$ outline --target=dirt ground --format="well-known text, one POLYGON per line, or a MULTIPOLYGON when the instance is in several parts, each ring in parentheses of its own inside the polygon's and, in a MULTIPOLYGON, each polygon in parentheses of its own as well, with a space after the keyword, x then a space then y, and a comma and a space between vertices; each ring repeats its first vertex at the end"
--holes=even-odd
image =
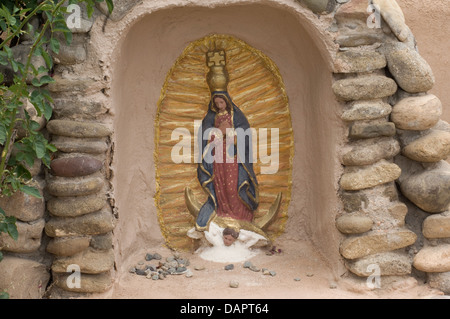
MULTIPOLYGON (((92 295, 91 298, 108 299, 256 299, 419 299, 444 298, 443 293, 429 287, 415 278, 399 278, 392 280, 381 279, 381 288, 370 289, 367 285, 365 279, 356 278, 347 272, 337 276, 333 274, 310 244, 303 242, 298 242, 281 248, 283 252, 269 255, 263 252, 249 260, 257 267, 275 271, 276 276, 264 275, 260 272, 255 272, 243 267, 243 263, 234 263, 234 270, 223 269, 229 263, 219 263, 202 260, 197 254, 181 253, 181 257, 189 259, 190 263, 188 269, 192 270, 193 276, 188 278, 184 275, 169 275, 163 280, 154 280, 125 271, 117 274, 113 288, 105 294, 92 295), (229 283, 236 280, 239 284, 238 288, 230 288, 229 283), (194 270, 202 265, 204 270, 194 270)), ((146 253, 158 253, 164 258, 172 255, 172 250, 162 247, 140 252, 130 259, 126 267, 130 268, 142 261, 146 263, 144 258, 146 253)))

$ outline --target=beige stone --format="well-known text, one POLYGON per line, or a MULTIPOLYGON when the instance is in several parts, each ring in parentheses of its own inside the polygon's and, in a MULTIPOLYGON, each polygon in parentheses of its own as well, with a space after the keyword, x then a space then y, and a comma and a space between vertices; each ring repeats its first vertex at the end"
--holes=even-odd
POLYGON ((408 207, 403 203, 397 203, 387 209, 389 213, 396 222, 395 226, 404 226, 405 224, 405 219, 406 215, 408 212, 408 207))
POLYGON ((350 103, 346 108, 340 117, 345 121, 371 120, 381 118, 388 116, 391 112, 392 108, 389 104, 384 102, 381 100, 368 100, 364 101, 358 101, 350 103))
POLYGON ((59 151, 66 153, 78 153, 97 154, 101 154, 106 153, 109 147, 105 139, 79 138, 68 137, 62 136, 53 136, 52 143, 59 151))
POLYGON ((43 231, 45 225, 45 221, 43 218, 36 221, 31 222, 27 223, 18 221, 16 221, 17 230, 19 235, 17 241, 11 238, 8 234, 4 233, 0 233, 0 249, 6 251, 18 253, 29 253, 37 251, 40 248, 43 231))
POLYGON ((343 257, 347 259, 355 259, 378 253, 396 250, 411 245, 416 241, 417 237, 414 232, 404 229, 397 230, 392 230, 384 232, 373 231, 366 234, 347 238, 341 243, 340 250, 343 257))
POLYGON ((450 238, 450 212, 446 212, 441 214, 432 215, 428 217, 424 220, 422 229, 423 235, 427 238, 431 239, 440 238, 450 238))
POLYGON ((84 122, 69 120, 52 120, 47 123, 47 128, 49 132, 56 135, 72 137, 85 138, 96 138, 107 137, 112 133, 110 129, 106 126, 100 123, 94 122, 84 122))
POLYGON ((425 247, 418 252, 414 258, 413 265, 418 270, 426 272, 450 272, 450 244, 445 244, 443 245, 435 246, 431 246, 425 247))
POLYGON ((441 273, 427 273, 427 282, 430 286, 430 287, 438 289, 447 295, 450 295, 450 272, 443 272, 441 273))
POLYGON ((345 190, 358 190, 370 188, 376 186, 394 181, 400 176, 401 170, 396 164, 390 163, 382 159, 381 161, 373 165, 367 167, 347 169, 347 173, 345 171, 341 178, 340 183, 341 188, 345 190))
POLYGON ((350 271, 358 276, 362 277, 366 277, 374 275, 374 269, 369 266, 376 264, 375 265, 379 266, 381 276, 398 276, 407 275, 411 273, 412 266, 411 265, 411 261, 407 254, 395 251, 397 252, 386 252, 372 255, 364 257, 359 259, 353 260, 346 260, 345 265, 350 271))
POLYGON ((339 80, 335 81, 332 86, 335 95, 340 99, 345 101, 360 100, 367 100, 387 97, 393 95, 397 89, 397 85, 393 79, 380 75, 365 75, 357 77, 339 80))
POLYGON ((48 283, 50 279, 50 274, 45 264, 40 263, 36 261, 10 256, 4 256, 3 260, 0 263, 0 291, 6 291, 9 295, 11 299, 39 299, 43 298, 48 283))
POLYGON ((346 214, 340 217, 336 221, 336 226, 339 231, 345 234, 357 234, 366 232, 372 229, 373 223, 372 219, 370 217, 363 215, 359 213, 352 213, 350 214, 346 214))
POLYGON ((429 134, 423 136, 412 142, 402 149, 402 154, 411 159, 419 162, 432 163, 447 159, 450 154, 450 133, 448 132, 436 130, 432 130, 429 134))
POLYGON ((101 81, 97 81, 93 79, 80 77, 76 78, 65 78, 60 75, 54 75, 55 82, 48 84, 47 88, 51 93, 59 94, 67 92, 76 92, 85 94, 98 92, 102 90, 104 85, 101 81))
POLYGON ((101 293, 107 291, 112 285, 113 281, 110 272, 106 272, 101 274, 81 274, 80 278, 80 282, 79 286, 77 286, 74 278, 70 277, 71 273, 55 273, 54 276, 55 285, 66 291, 82 293, 101 293))
MULTIPOLYGON (((7 216, 13 216, 19 220, 25 222, 29 222, 40 219, 44 216, 45 208, 45 202, 44 198, 37 198, 28 194, 18 191, 10 197, 0 197, 0 206, 5 212, 7 216)), ((42 189, 40 190, 41 196, 43 195, 42 189)))
POLYGON ((397 128, 404 130, 426 130, 431 128, 438 123, 442 114, 442 103, 435 95, 429 94, 428 95, 415 97, 408 97, 401 100, 392 108, 391 119, 395 124, 397 128))
POLYGON ((57 257, 54 261, 52 265, 52 271, 55 272, 62 273, 66 272, 70 265, 78 265, 82 274, 99 274, 111 270, 114 264, 114 253, 112 249, 104 251, 105 250, 96 250, 89 248, 75 255, 66 257, 57 257))
POLYGON ((406 41, 410 32, 410 31, 406 24, 404 15, 402 10, 398 4, 395 0, 373 0, 374 5, 378 6, 380 12, 383 18, 389 26, 392 31, 401 42, 406 41))
POLYGON ((59 256, 71 256, 76 254, 86 249, 90 244, 90 238, 85 236, 86 237, 59 237, 51 239, 48 244, 46 250, 50 253, 59 256))
POLYGON ((337 54, 335 62, 336 68, 336 73, 360 73, 373 71, 379 69, 383 69, 386 65, 386 59, 384 55, 374 51, 352 50, 347 50, 349 51, 340 52, 337 54))

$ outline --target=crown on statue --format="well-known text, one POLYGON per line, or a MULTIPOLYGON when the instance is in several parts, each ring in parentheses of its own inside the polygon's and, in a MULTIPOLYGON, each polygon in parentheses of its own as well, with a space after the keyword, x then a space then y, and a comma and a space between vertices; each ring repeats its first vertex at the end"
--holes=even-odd
POLYGON ((227 91, 228 81, 229 83, 229 78, 228 73, 226 69, 226 56, 224 50, 218 50, 214 51, 207 52, 206 59, 206 63, 210 70, 207 75, 207 82, 210 88, 210 92, 219 91, 227 91))

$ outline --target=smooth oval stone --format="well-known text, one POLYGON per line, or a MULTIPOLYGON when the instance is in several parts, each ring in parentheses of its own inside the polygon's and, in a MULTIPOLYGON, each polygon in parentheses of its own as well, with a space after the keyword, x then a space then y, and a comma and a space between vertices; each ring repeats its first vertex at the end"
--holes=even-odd
POLYGON ((49 132, 56 135, 73 137, 86 138, 106 137, 111 134, 111 130, 103 124, 94 122, 81 122, 69 120, 52 120, 47 123, 47 128, 49 132))
POLYGON ((102 168, 103 164, 101 161, 95 158, 86 156, 81 156, 79 157, 74 157, 60 158, 56 159, 51 162, 51 173, 54 175, 64 177, 76 177, 89 175, 94 173, 98 171, 102 168))

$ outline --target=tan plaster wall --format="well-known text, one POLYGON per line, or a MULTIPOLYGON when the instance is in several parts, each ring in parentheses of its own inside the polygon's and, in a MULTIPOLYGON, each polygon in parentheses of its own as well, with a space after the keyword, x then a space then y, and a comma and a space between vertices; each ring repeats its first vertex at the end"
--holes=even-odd
POLYGON ((423 1, 419 0, 397 0, 403 11, 408 25, 412 31, 416 39, 418 48, 421 55, 431 66, 436 79, 436 83, 434 87, 430 92, 436 95, 441 101, 443 105, 443 112, 442 119, 450 123, 450 0, 444 0, 423 1))
POLYGON ((113 166, 114 174, 114 192, 119 215, 119 221, 115 231, 119 268, 120 262, 140 249, 162 244, 163 240, 157 220, 154 200, 155 188, 154 180, 155 170, 153 159, 154 143, 153 124, 161 89, 168 71, 187 44, 210 33, 222 33, 234 35, 268 55, 278 66, 285 83, 289 99, 295 138, 295 155, 294 159, 292 197, 285 234, 279 238, 279 242, 306 240, 311 241, 322 253, 335 271, 340 272, 339 235, 335 227, 335 218, 339 205, 336 193, 340 167, 336 153, 340 140, 342 124, 338 116, 339 106, 331 91, 331 79, 330 60, 324 59, 323 45, 318 38, 312 39, 302 26, 302 22, 287 10, 266 5, 246 4, 210 9, 198 7, 184 7, 158 11, 145 16, 123 35, 124 40, 117 49, 115 61, 117 65, 113 73, 112 99, 115 116, 115 149, 113 166))

